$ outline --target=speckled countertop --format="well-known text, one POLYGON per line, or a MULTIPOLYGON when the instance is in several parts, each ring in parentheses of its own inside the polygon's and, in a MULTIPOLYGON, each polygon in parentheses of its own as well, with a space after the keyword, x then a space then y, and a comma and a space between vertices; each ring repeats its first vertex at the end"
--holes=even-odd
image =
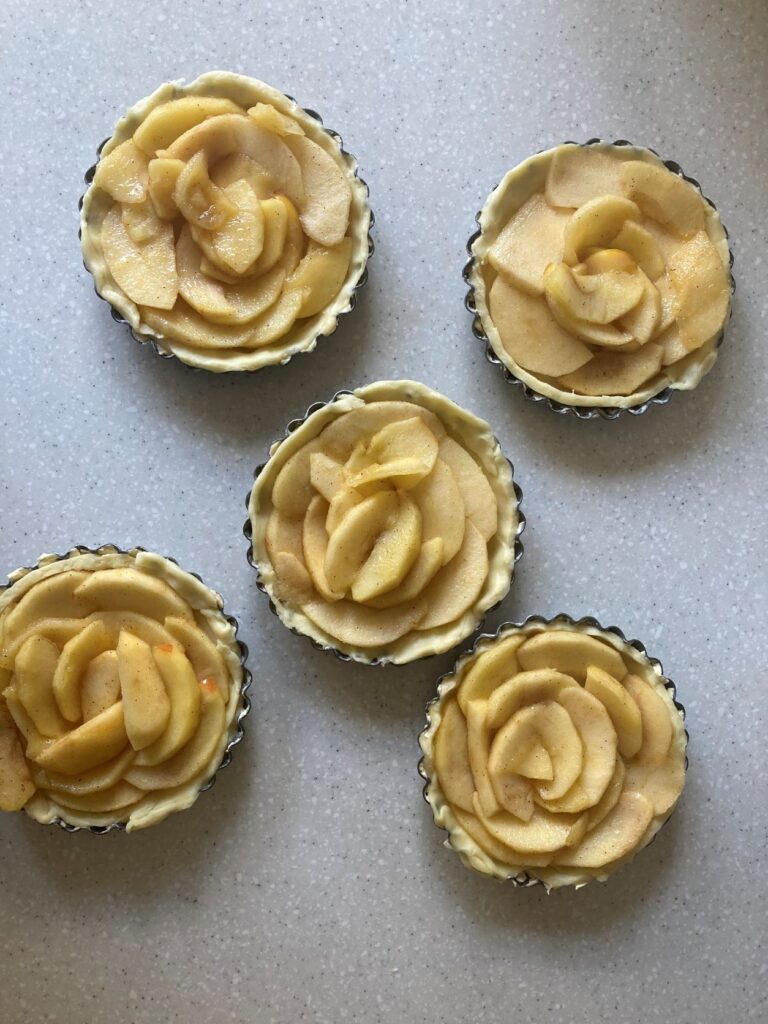
POLYGON ((766 419, 768 262, 765 256, 767 22, 762 0, 657 3, 597 2, 263 3, 42 3, 0 4, 0 152, 2 156, 0 566, 4 572, 75 543, 136 543, 171 554, 222 592, 252 652, 255 710, 233 764, 192 810, 134 836, 72 836, 8 814, 0 822, 0 1021, 30 1022, 242 1024, 561 1021, 570 1024, 767 1020, 766 889, 766 419), (395 376, 415 376, 490 419, 516 467, 530 524, 514 589, 488 624, 556 610, 593 614, 643 640, 676 682, 689 711, 691 769, 680 808, 654 845, 607 884, 553 894, 497 886, 464 870, 431 822, 416 771, 423 706, 452 655, 403 669, 375 670, 341 664, 285 631, 256 590, 241 531, 251 472, 288 419, 344 386, 395 376), (123 108, 167 80, 219 67, 253 73, 319 110, 359 158, 377 216, 371 279, 357 310, 316 353, 252 377, 213 377, 155 357, 114 324, 80 263, 76 210, 83 172, 123 108), (638 419, 583 424, 527 402, 490 366, 471 334, 460 270, 475 211, 508 166, 552 142, 595 135, 642 142, 679 161, 717 203, 733 238, 738 282, 734 316, 718 366, 696 391, 638 419))

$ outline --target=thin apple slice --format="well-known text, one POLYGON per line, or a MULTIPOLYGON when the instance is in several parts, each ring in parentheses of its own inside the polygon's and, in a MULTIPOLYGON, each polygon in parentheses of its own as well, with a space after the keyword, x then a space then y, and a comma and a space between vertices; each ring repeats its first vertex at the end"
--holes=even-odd
POLYGON ((137 246, 131 239, 123 223, 119 206, 115 206, 106 215, 102 223, 100 237, 101 245, 109 271, 117 284, 134 303, 169 310, 174 306, 178 293, 173 228, 170 223, 162 222, 163 229, 158 236, 143 246, 137 246))
POLYGON ((558 324, 569 334, 583 342, 593 345, 620 350, 633 343, 633 336, 626 331, 620 329, 614 324, 598 324, 576 318, 572 316, 551 297, 548 293, 546 299, 551 313, 558 324))
POLYGON ((658 334, 660 335, 665 332, 674 323, 675 317, 676 294, 668 275, 665 274, 655 282, 661 301, 661 319, 658 328, 658 334))
POLYGON ((275 586, 277 594, 281 601, 290 606, 300 607, 313 598, 314 594, 313 582, 306 568, 303 560, 292 553, 279 550, 272 559, 275 572, 275 586))
POLYGON ((0 719, 0 811, 14 811, 22 809, 35 793, 36 787, 29 769, 18 734, 7 710, 3 707, 4 713, 0 719))
POLYGON ((277 265, 279 260, 288 274, 292 274, 298 264, 299 253, 293 245, 295 260, 291 265, 283 258, 289 243, 289 228, 292 215, 298 222, 298 216, 289 200, 282 196, 260 199, 264 222, 264 240, 261 254, 248 271, 249 275, 258 276, 265 273, 277 265))
POLYGON ((447 800, 452 804, 470 813, 472 812, 472 801, 475 785, 469 763, 467 723, 454 698, 450 698, 442 705, 441 720, 434 738, 434 769, 437 780, 447 800))
POLYGON ((263 347, 284 338, 288 333, 296 321, 303 300, 304 292, 283 292, 275 303, 248 324, 251 330, 245 345, 249 349, 263 347))
POLYGON ((61 714, 53 690, 53 682, 59 657, 59 649, 52 641, 38 635, 31 635, 20 648, 15 660, 15 684, 18 697, 25 710, 42 736, 52 738, 62 735, 68 729, 68 722, 61 714))
POLYGON ((274 192, 274 186, 271 178, 265 168, 255 160, 241 153, 231 153, 218 161, 210 168, 210 175, 215 184, 223 189, 239 180, 245 180, 252 188, 259 200, 265 200, 271 198, 274 192))
POLYGON ((454 476, 447 464, 437 458, 431 471, 413 490, 413 497, 419 507, 422 517, 422 540, 427 542, 439 537, 443 543, 442 557, 445 565, 451 561, 461 548, 464 539, 466 519, 466 510, 463 495, 457 484, 454 476))
POLYGON ((110 789, 121 780, 125 771, 136 756, 129 744, 125 750, 115 758, 86 771, 68 775, 48 769, 44 771, 37 769, 33 776, 38 787, 62 794, 84 795, 110 789))
POLYGON ((94 571, 79 587, 74 594, 84 600, 93 603, 102 610, 134 611, 147 617, 160 620, 169 615, 177 615, 191 619, 192 613, 190 607, 169 584, 158 578, 132 568, 126 567, 94 571))
POLYGON ((229 99, 203 96, 186 96, 162 104, 152 110, 137 128, 133 136, 134 143, 147 155, 154 156, 158 150, 165 150, 183 134, 208 118, 225 114, 243 114, 243 109, 229 99))
POLYGON ((485 853, 501 864, 510 868, 512 872, 519 871, 526 867, 545 867, 550 863, 552 855, 535 855, 530 853, 523 855, 502 843, 488 832, 474 813, 468 813, 461 808, 451 806, 457 821, 461 827, 485 853))
POLYGON ((418 556, 421 546, 421 514, 417 505, 406 491, 397 491, 399 507, 377 539, 370 554, 353 581, 351 587, 352 596, 355 601, 368 602, 398 587, 404 580, 418 556))
POLYGON ((86 620, 87 625, 94 622, 102 626, 106 631, 109 639, 107 649, 112 649, 116 647, 121 631, 127 631, 151 645, 169 642, 174 642, 170 633, 156 620, 135 612, 134 611, 103 611, 95 613, 86 620))
POLYGON ((347 275, 352 251, 352 238, 344 238, 336 245, 328 248, 311 241, 306 254, 286 283, 286 288, 290 290, 296 288, 308 290, 308 294, 300 309, 299 316, 303 318, 312 316, 326 308, 337 296, 347 275))
POLYGON ((335 495, 333 499, 330 503, 326 519, 326 530, 329 536, 335 531, 342 520, 349 511, 363 500, 363 495, 354 489, 346 486, 335 495))
POLYGON ((273 506, 283 515, 291 519, 301 519, 316 493, 311 480, 311 455, 320 450, 320 440, 313 439, 291 455, 284 463, 273 482, 271 498, 273 506))
POLYGON ((326 246, 336 246, 347 232, 352 194, 348 178, 345 171, 331 155, 318 144, 302 135, 289 135, 285 140, 300 166, 305 192, 304 202, 299 205, 301 223, 307 235, 315 241, 326 246))
POLYGON ((474 605, 482 590, 488 576, 488 556, 486 542, 472 522, 467 519, 462 546, 454 559, 443 567, 423 593, 430 608, 418 626, 420 630, 438 628, 458 618, 474 605))
POLYGON ((247 110, 248 115, 261 127, 282 136, 291 135, 305 135, 304 130, 294 118, 279 111, 271 104, 259 102, 247 110))
POLYGON ((583 685, 590 665, 596 665, 621 681, 627 675, 627 669, 619 653, 611 646, 588 634, 569 630, 545 630, 528 639, 518 650, 518 660, 521 667, 526 670, 551 668, 572 677, 583 685))
POLYGON ((179 176, 186 166, 183 161, 175 159, 158 157, 149 161, 148 169, 148 188, 150 198, 158 216, 166 220, 173 220, 178 216, 179 212, 174 199, 174 194, 179 176))
POLYGON ((576 680, 569 675, 549 668, 521 671, 510 678, 491 693, 488 704, 488 725, 491 730, 499 730, 520 708, 546 701, 557 701, 565 689, 579 686, 576 680))
POLYGON ((532 373, 556 377, 579 369, 592 359, 592 353, 584 344, 564 331, 553 317, 544 299, 531 296, 510 285, 500 275, 492 284, 489 295, 490 314, 505 350, 517 364, 532 373))
POLYGON ((491 835, 520 854, 540 854, 551 853, 564 847, 576 818, 571 815, 554 815, 538 807, 535 808, 529 820, 525 822, 510 813, 502 813, 489 817, 483 814, 476 795, 474 801, 474 810, 483 825, 491 835))
POLYGON ((578 208, 592 199, 608 195, 621 196, 622 192, 619 174, 621 163, 615 157, 590 146, 564 145, 558 148, 553 155, 548 172, 545 190, 546 200, 555 207, 578 208))
POLYGON ((461 494, 467 516, 477 528, 486 541, 496 534, 498 523, 498 510, 496 497, 487 476, 470 452, 451 438, 447 437, 440 442, 439 457, 448 467, 456 480, 461 494))
POLYGON ((585 275, 576 274, 564 263, 550 264, 544 275, 544 287, 548 298, 558 305, 570 317, 603 325, 612 322, 627 313, 637 305, 643 295, 646 278, 637 271, 633 274, 615 271, 585 275))
MULTIPOLYGON (((466 717, 467 725, 467 744, 469 764, 473 779, 476 799, 484 815, 491 816, 499 811, 500 807, 493 789, 489 773, 488 764, 491 736, 486 724, 487 703, 482 701, 473 701, 469 703, 466 717)), ((531 799, 530 814, 534 808, 531 799)), ((525 809, 521 807, 522 813, 526 813, 525 809)))
POLYGON ((685 779, 685 767, 683 754, 676 755, 669 753, 665 760, 657 764, 635 763, 628 766, 626 776, 626 790, 641 792, 650 802, 655 816, 664 816, 669 814, 679 798, 683 788, 685 779))
POLYGON ((328 535, 325 524, 328 511, 328 502, 320 495, 316 495, 309 504, 303 523, 302 543, 303 559, 313 583, 319 594, 326 600, 331 602, 340 600, 344 595, 345 590, 335 590, 329 584, 325 569, 328 545, 328 535))
POLYGON ((71 618, 58 618, 46 617, 32 623, 16 636, 12 638, 6 638, 0 651, 0 670, 12 672, 16 655, 23 644, 33 635, 38 635, 51 640, 60 647, 66 643, 81 631, 83 627, 83 620, 71 618))
POLYGON ((669 328, 656 338, 656 343, 661 347, 663 352, 662 361, 662 366, 668 366, 684 358, 690 354, 682 338, 679 328, 675 322, 669 328))
POLYGON ((662 318, 661 297, 658 289, 645 275, 642 271, 638 271, 643 280, 643 293, 640 300, 633 309, 623 315, 619 322, 621 328, 629 333, 642 345, 654 338, 659 331, 662 318))
POLYGON ((127 140, 117 146, 98 161, 92 185, 108 193, 118 203, 132 204, 142 202, 147 198, 149 181, 148 162, 146 155, 137 147, 134 140, 127 140))
POLYGON ((15 639, 41 619, 56 618, 79 618, 84 617, 94 610, 95 605, 78 594, 78 587, 87 578, 88 572, 69 570, 41 580, 23 595, 16 605, 8 610, 0 619, 0 635, 4 646, 15 639))
POLYGON ((603 195, 590 200, 580 206, 570 218, 566 226, 564 236, 564 261, 572 265, 578 263, 581 254, 592 247, 608 247, 627 220, 641 221, 641 212, 637 205, 626 198, 608 195, 603 195))
POLYGON ((628 254, 643 271, 651 281, 656 281, 665 271, 665 262, 653 236, 645 227, 633 220, 626 220, 621 229, 611 242, 611 246, 623 251, 628 254))
POLYGON ((645 833, 653 817, 653 810, 649 801, 639 793, 624 792, 612 810, 597 827, 592 830, 578 846, 566 849, 555 858, 556 863, 570 867, 589 869, 599 869, 633 852, 645 833))
POLYGON ((72 776, 89 770, 116 757, 125 747, 128 741, 126 731, 123 704, 121 700, 99 715, 56 740, 36 755, 36 760, 41 768, 72 776))
POLYGON ((621 165, 620 173, 623 192, 631 198, 645 215, 671 229, 682 238, 688 238, 704 228, 705 203, 699 193, 683 179, 662 166, 643 161, 628 161, 621 165))
MULTIPOLYGON (((633 258, 620 248, 596 248, 589 251, 584 263, 572 268, 574 274, 594 275, 612 271, 632 274, 636 272, 638 264, 633 258)), ((623 227, 636 224, 628 220, 623 227)))
POLYGON ((638 707, 642 721, 642 744, 636 755, 637 760, 644 764, 657 764, 662 762, 668 754, 672 742, 673 732, 670 710, 662 697, 646 680, 634 675, 628 675, 624 680, 624 685, 628 693, 638 707))
POLYGON ((443 564, 443 540, 439 537, 435 537, 421 545, 418 555, 411 568, 399 586, 367 602, 374 608, 383 609, 414 600, 429 584, 443 564))
POLYGON ((588 365, 572 373, 560 375, 556 385, 562 390, 592 396, 627 396, 633 394, 661 370, 663 350, 653 342, 648 342, 638 350, 633 352, 599 352, 588 365))
POLYGON ((174 616, 168 616, 165 621, 166 630, 174 639, 182 645, 186 654, 192 665, 198 680, 215 679, 218 683, 224 695, 227 691, 227 681, 230 677, 222 654, 216 643, 195 623, 189 620, 174 616))
POLYGON ((375 401, 352 410, 340 416, 325 427, 320 436, 323 451, 331 457, 342 463, 346 462, 358 442, 372 437, 388 424, 418 416, 423 419, 432 434, 439 440, 445 436, 445 430, 439 418, 428 410, 411 402, 399 401, 375 401))
POLYGON ((487 257, 489 263, 515 286, 534 295, 540 295, 543 290, 543 274, 548 264, 560 262, 563 258, 564 246, 564 232, 570 216, 567 212, 551 208, 541 193, 536 193, 521 206, 506 224, 490 248, 487 257))
POLYGON ((269 516, 265 536, 265 542, 268 555, 273 562, 276 555, 280 552, 284 552, 292 554, 300 560, 303 560, 302 537, 303 521, 292 520, 280 514, 277 510, 273 510, 269 516))
POLYGON ((205 350, 242 348, 247 344, 253 332, 253 327, 251 323, 240 325, 220 325, 207 320, 188 305, 183 299, 179 298, 172 309, 166 310, 145 306, 141 307, 142 317, 145 323, 156 331, 159 336, 205 350))
POLYGON ((84 721, 88 721, 105 711, 120 699, 120 682, 116 651, 107 649, 89 663, 82 677, 81 690, 82 717, 84 721))
POLYGON ((500 776, 506 773, 526 774, 526 770, 532 770, 537 774, 527 777, 536 779, 538 793, 546 799, 556 799, 563 796, 579 778, 583 765, 582 741, 567 711, 556 701, 548 700, 529 705, 518 710, 495 735, 489 760, 491 774, 500 776))
POLYGON ((595 665, 590 665, 587 670, 585 689, 598 699, 605 707, 617 732, 619 753, 626 760, 631 760, 638 752, 642 744, 642 721, 639 708, 625 687, 607 672, 595 665))
POLYGON ((607 816, 617 803, 623 790, 626 774, 626 769, 623 761, 619 756, 616 760, 614 773, 601 799, 586 813, 585 818, 586 831, 591 831, 607 816))
POLYGON ((474 661, 461 682, 458 690, 457 697, 460 706, 465 713, 468 702, 474 699, 489 699, 492 693, 513 676, 520 672, 516 657, 516 651, 524 640, 524 636, 508 636, 495 643, 474 661))
POLYGON ((261 204, 250 185, 244 181, 237 181, 223 190, 223 194, 235 210, 216 230, 204 230, 195 224, 191 225, 193 237, 209 260, 236 274, 242 274, 249 269, 262 252, 264 240, 264 216, 261 204))
POLYGON ((310 480, 313 488, 318 491, 329 504, 338 492, 346 485, 342 465, 321 452, 313 452, 310 456, 310 480))
POLYGON ((327 634, 342 643, 359 647, 382 648, 394 642, 415 628, 424 614, 427 605, 421 600, 380 611, 345 600, 332 604, 321 599, 307 602, 302 609, 307 616, 327 634))
POLYGON ((58 791, 54 789, 47 789, 46 793, 53 802, 68 809, 84 813, 96 814, 114 812, 126 812, 128 807, 138 802, 144 795, 142 791, 124 781, 119 781, 116 785, 108 789, 88 794, 76 794, 58 791))
POLYGON ((130 205, 123 205, 121 215, 123 225, 131 241, 140 249, 149 243, 164 235, 167 231, 166 224, 158 215, 151 200, 147 199, 143 202, 130 205))
POLYGON ((81 717, 80 686, 81 677, 88 663, 95 657, 112 646, 113 638, 108 628, 101 621, 92 621, 83 627, 81 631, 64 645, 57 663, 53 680, 53 691, 62 716, 70 722, 77 722, 81 717))
POLYGON ((373 482, 385 480, 402 489, 412 488, 430 474, 436 462, 438 450, 438 440, 421 418, 417 416, 410 419, 394 422, 386 425, 369 439, 359 443, 345 464, 344 470, 350 486, 361 487, 373 482))
POLYGON ((669 264, 669 276, 676 295, 674 313, 681 337, 688 351, 693 351, 718 334, 725 322, 730 302, 730 292, 727 271, 715 247, 705 232, 700 231, 679 248, 669 264))
POLYGON ((163 733, 168 725, 171 709, 168 695, 149 646, 137 637, 123 631, 120 635, 117 649, 119 673, 125 718, 125 729, 133 750, 139 751, 153 744, 163 733))
POLYGON ((342 594, 348 591, 374 547, 377 539, 396 515, 399 506, 398 495, 393 491, 386 490, 375 493, 350 510, 329 539, 325 561, 325 570, 330 589, 342 594))
POLYGON ((173 195, 173 200, 181 215, 191 224, 208 231, 219 231, 228 220, 234 216, 237 208, 225 190, 218 187, 209 177, 207 160, 205 151, 200 150, 184 166, 177 179, 173 195))
POLYGON ((133 763, 142 766, 153 766, 168 760, 190 741, 199 725, 201 701, 199 684, 191 663, 183 651, 171 645, 162 645, 151 650, 170 702, 170 716, 165 730, 152 744, 140 750, 133 763))

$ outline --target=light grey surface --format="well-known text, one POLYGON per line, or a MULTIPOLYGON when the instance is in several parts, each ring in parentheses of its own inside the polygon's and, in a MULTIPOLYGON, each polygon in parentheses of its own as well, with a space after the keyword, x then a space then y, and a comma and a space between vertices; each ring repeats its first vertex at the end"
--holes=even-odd
POLYGON ((0 2, 0 146, 2 158, 0 563, 4 572, 75 543, 136 543, 171 554, 222 592, 252 652, 255 710, 233 764, 193 809, 145 833, 101 839, 44 828, 18 815, 0 819, 0 1020, 5 1024, 51 1020, 99 1024, 267 1022, 595 1022, 675 1021, 685 1024, 768 1019, 765 932, 766 413, 768 281, 764 223, 768 137, 765 131, 768 36, 763 0, 717 3, 379 3, 13 3, 0 2), (689 711, 691 769, 681 806, 656 843, 607 884, 553 894, 502 887, 470 874, 442 844, 421 797, 416 765, 424 702, 452 655, 389 671, 344 665, 285 631, 256 591, 241 532, 251 471, 288 419, 342 387, 397 375, 418 377, 491 421, 516 469, 530 523, 514 588, 489 625, 535 613, 593 614, 643 640, 676 682, 689 711), (371 279, 357 310, 316 353, 254 376, 215 378, 154 357, 112 322, 81 264, 76 234, 81 175, 122 110, 164 80, 221 67, 261 76, 321 112, 359 158, 377 217, 371 279), (719 363, 696 392, 637 419, 582 424, 526 402, 487 362, 471 334, 460 271, 475 211, 505 170, 540 147, 597 134, 651 145, 697 178, 721 210, 736 252, 736 309, 719 363))

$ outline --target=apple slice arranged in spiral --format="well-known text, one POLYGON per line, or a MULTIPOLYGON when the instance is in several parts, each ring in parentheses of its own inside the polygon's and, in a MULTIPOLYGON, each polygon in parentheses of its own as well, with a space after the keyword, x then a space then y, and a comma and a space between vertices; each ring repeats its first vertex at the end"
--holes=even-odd
POLYGON ((137 146, 134 140, 127 140, 114 148, 98 162, 93 181, 94 186, 106 192, 118 203, 132 204, 146 201, 149 182, 148 160, 146 156, 137 146))
POLYGON ((548 264, 560 262, 563 258, 564 246, 564 232, 570 215, 567 211, 552 209, 541 194, 536 193, 513 214, 488 251, 487 261, 517 287, 534 295, 540 295, 543 290, 543 275, 548 264))

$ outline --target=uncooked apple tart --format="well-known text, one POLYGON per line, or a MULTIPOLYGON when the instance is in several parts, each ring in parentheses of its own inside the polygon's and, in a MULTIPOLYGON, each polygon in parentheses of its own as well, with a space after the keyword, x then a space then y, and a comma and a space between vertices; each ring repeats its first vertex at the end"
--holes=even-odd
POLYGON ((408 380, 376 383, 341 395, 313 412, 273 448, 268 462, 259 469, 250 497, 246 533, 252 542, 251 559, 283 623, 326 648, 363 663, 403 663, 449 649, 470 634, 483 616, 508 591, 524 520, 518 509, 519 490, 512 480, 512 470, 488 424, 423 385, 408 380))
POLYGON ((187 85, 168 83, 127 111, 104 146, 82 206, 81 233, 84 258, 99 291, 140 338, 152 339, 160 350, 192 365, 214 371, 249 370, 286 361, 296 353, 313 349, 319 337, 334 332, 339 315, 351 308, 368 259, 370 214, 366 187, 355 174, 356 161, 342 150, 338 136, 325 130, 319 120, 278 91, 252 78, 212 71, 187 85))
POLYGON ((127 553, 108 545, 95 551, 74 548, 67 556, 44 555, 35 568, 17 571, 0 597, 0 810, 24 810, 36 821, 102 830, 117 826, 132 830, 155 824, 173 812, 188 808, 212 779, 228 751, 242 737, 241 721, 248 709, 248 679, 234 621, 223 614, 221 598, 169 559, 136 548, 127 553))
POLYGON ((628 145, 565 144, 533 157, 509 172, 491 195, 480 216, 480 230, 471 247, 472 261, 467 278, 473 290, 476 326, 511 373, 536 394, 569 407, 636 408, 668 390, 691 390, 714 364, 731 303, 732 283, 727 235, 715 209, 692 182, 670 168, 649 150, 628 145))
POLYGON ((648 845, 674 809, 684 785, 687 738, 681 705, 675 701, 675 688, 637 642, 630 643, 616 630, 603 630, 593 619, 575 622, 562 616, 555 620, 532 619, 522 626, 504 625, 494 637, 484 637, 439 684, 438 696, 427 708, 428 724, 420 739, 424 757, 420 769, 427 782, 425 794, 437 824, 449 832, 449 844, 467 866, 494 878, 527 884, 538 881, 550 888, 602 880, 648 845))

